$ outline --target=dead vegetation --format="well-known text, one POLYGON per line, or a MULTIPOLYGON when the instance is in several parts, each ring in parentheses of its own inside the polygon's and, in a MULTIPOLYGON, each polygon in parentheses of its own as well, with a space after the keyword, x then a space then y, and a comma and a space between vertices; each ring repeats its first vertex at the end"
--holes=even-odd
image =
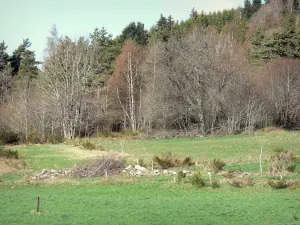
POLYGON ((153 161, 157 163, 162 169, 166 169, 174 167, 182 167, 195 165, 195 164, 190 157, 187 157, 183 159, 180 159, 173 156, 171 152, 167 152, 169 153, 162 154, 162 156, 161 157, 157 156, 154 156, 153 161))
POLYGON ((114 155, 109 155, 111 156, 105 156, 98 158, 98 159, 87 162, 86 165, 80 166, 82 167, 77 167, 73 169, 72 173, 74 177, 83 178, 99 177, 108 176, 112 176, 119 175, 125 167, 125 164, 123 160, 119 158, 114 155))
POLYGON ((284 174, 288 172, 294 172, 296 168, 297 163, 297 159, 294 152, 290 151, 286 151, 282 149, 278 149, 274 151, 276 152, 270 159, 270 165, 269 169, 270 173, 275 174, 284 174))
POLYGON ((255 184, 253 178, 251 177, 249 177, 245 179, 239 178, 234 178, 234 179, 229 181, 228 183, 232 186, 240 188, 243 188, 249 186, 253 186, 255 184))

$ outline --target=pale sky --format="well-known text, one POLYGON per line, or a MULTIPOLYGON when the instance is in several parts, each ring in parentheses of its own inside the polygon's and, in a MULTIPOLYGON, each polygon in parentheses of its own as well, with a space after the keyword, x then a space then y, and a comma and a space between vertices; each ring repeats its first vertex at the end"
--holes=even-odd
POLYGON ((145 24, 145 26, 148 30, 158 20, 161 13, 166 16, 171 15, 174 19, 179 21, 187 19, 193 7, 199 12, 203 11, 207 12, 233 8, 243 5, 244 0, 0 0, 0 19, 1 23, 0 32, 0 43, 4 40, 8 48, 9 54, 20 45, 25 38, 29 38, 32 43, 31 50, 35 51, 38 60, 42 60, 47 36, 51 27, 55 24, 60 34, 69 36, 76 39, 80 36, 87 36, 97 27, 105 27, 107 31, 115 36, 121 33, 121 32, 126 25, 133 21, 139 21, 145 24))

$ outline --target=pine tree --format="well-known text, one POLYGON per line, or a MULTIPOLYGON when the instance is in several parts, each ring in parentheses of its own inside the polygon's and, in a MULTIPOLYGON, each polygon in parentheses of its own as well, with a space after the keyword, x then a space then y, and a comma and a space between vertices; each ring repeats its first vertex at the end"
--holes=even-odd
POLYGON ((167 19, 168 18, 164 17, 161 13, 160 18, 157 23, 156 28, 157 26, 157 30, 163 29, 167 27, 167 19))
POLYGON ((143 24, 140 22, 134 23, 136 22, 132 22, 124 28, 121 35, 120 34, 120 38, 123 44, 128 40, 132 40, 136 42, 137 44, 142 45, 146 45, 148 41, 148 36, 147 32, 144 28, 144 24, 143 24))
POLYGON ((13 52, 11 57, 10 60, 10 64, 12 68, 12 76, 18 74, 20 67, 22 58, 22 54, 31 46, 31 41, 30 43, 29 39, 24 39, 22 44, 13 52))
POLYGON ((293 0, 293 11, 297 13, 298 11, 299 13, 299 0, 293 0))
POLYGON ((193 7, 191 12, 190 17, 192 20, 197 20, 198 14, 198 13, 194 7, 193 7))
POLYGON ((0 72, 2 72, 4 70, 8 63, 9 57, 9 56, 6 51, 7 47, 5 44, 4 40, 1 44, 0 42, 0 72))
POLYGON ((94 67, 95 75, 90 81, 90 85, 98 86, 99 87, 103 87, 107 81, 108 77, 114 72, 114 63, 116 58, 120 53, 121 49, 122 41, 117 38, 114 40, 112 39, 112 35, 108 33, 106 29, 103 26, 100 31, 98 28, 94 29, 94 32, 90 34, 91 43, 95 51, 95 62, 93 66, 94 67))
POLYGON ((262 4, 262 1, 260 0, 253 0, 252 5, 252 9, 253 13, 252 11, 253 14, 257 12, 260 8, 262 4))
POLYGON ((26 76, 30 78, 30 79, 35 78, 38 74, 38 70, 37 65, 40 63, 36 61, 35 54, 34 52, 27 49, 22 53, 21 65, 20 63, 19 74, 22 76, 26 76))

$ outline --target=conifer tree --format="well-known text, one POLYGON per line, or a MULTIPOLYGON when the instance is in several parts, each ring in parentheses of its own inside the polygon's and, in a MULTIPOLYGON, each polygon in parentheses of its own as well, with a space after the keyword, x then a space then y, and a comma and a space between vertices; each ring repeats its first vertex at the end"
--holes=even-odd
POLYGON ((244 3, 243 16, 246 20, 247 19, 251 18, 252 14, 251 4, 250 0, 245 0, 244 3))
POLYGON ((253 14, 257 12, 260 8, 262 4, 262 1, 260 0, 253 0, 252 4, 252 8, 253 14))
POLYGON ((6 51, 7 47, 4 41, 1 43, 0 44, 0 72, 4 70, 8 63, 9 56, 6 51))

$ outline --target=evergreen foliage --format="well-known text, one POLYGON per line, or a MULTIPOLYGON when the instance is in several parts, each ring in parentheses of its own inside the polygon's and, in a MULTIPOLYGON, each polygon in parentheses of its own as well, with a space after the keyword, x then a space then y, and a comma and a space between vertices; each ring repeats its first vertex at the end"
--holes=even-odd
POLYGON ((300 58, 300 32, 296 28, 296 19, 295 15, 291 13, 285 19, 283 27, 277 29, 268 34, 263 29, 259 29, 255 34, 251 42, 252 48, 250 53, 250 57, 254 63, 259 64, 268 61, 272 59, 283 58, 300 58))

